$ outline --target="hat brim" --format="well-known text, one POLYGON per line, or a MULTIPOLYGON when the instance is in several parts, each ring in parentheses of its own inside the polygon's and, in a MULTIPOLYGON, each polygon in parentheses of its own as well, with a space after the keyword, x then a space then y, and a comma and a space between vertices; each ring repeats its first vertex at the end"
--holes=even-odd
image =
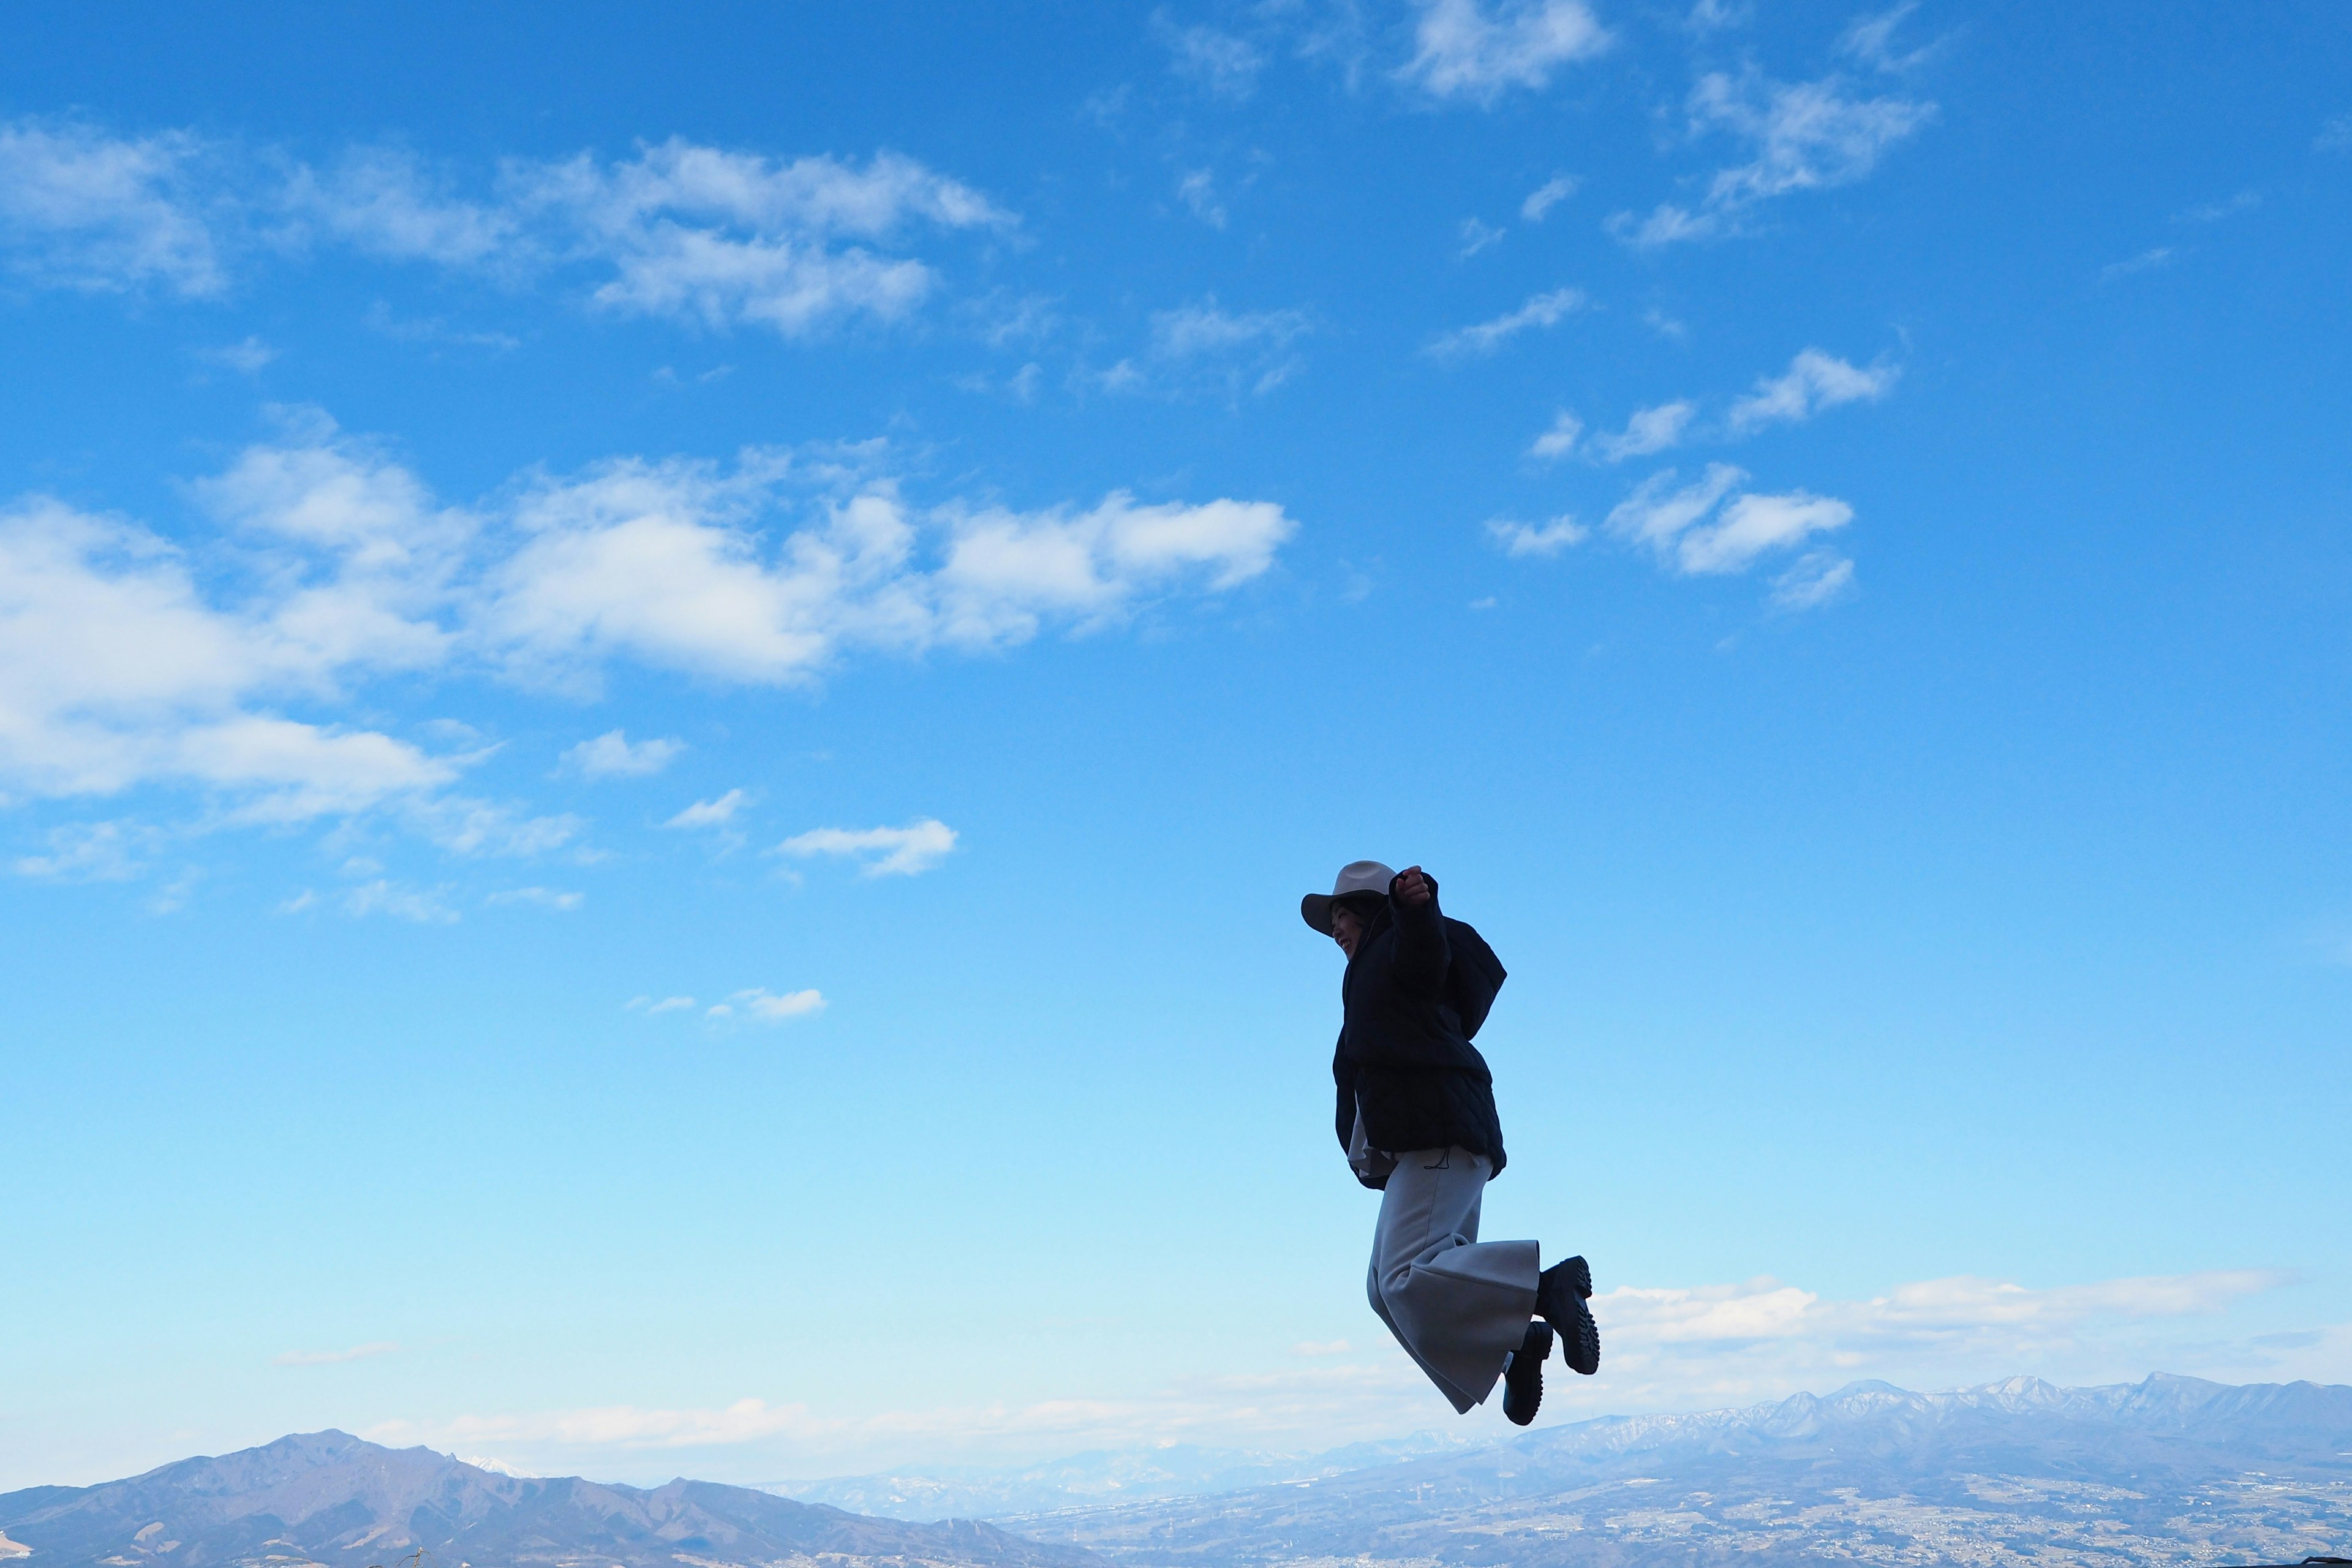
POLYGON ((1345 899, 1368 899, 1384 900, 1384 896, 1372 889, 1357 889, 1344 894, 1308 894, 1302 897, 1300 911, 1305 923, 1322 935, 1333 937, 1332 910, 1345 899))

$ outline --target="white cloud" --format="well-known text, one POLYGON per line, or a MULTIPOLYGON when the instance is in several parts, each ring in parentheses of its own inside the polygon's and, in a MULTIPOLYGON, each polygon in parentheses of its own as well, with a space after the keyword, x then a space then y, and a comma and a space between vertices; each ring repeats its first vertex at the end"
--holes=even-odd
POLYGON ((1223 229, 1227 224, 1227 213, 1217 194, 1213 172, 1207 168, 1186 173, 1178 183, 1178 195, 1195 217, 1213 227, 1223 229))
MULTIPOLYGON (((477 510, 442 506, 408 469, 318 416, 293 412, 283 438, 247 449, 220 474, 187 487, 222 532, 185 550, 149 529, 35 496, 0 506, 0 790, 37 798, 105 795, 151 784, 195 794, 205 826, 380 813, 460 855, 538 855, 576 839, 581 821, 449 793, 465 770, 495 751, 460 726, 417 726, 467 750, 438 753, 387 731, 349 722, 368 683, 394 673, 446 677, 483 670, 590 692, 611 660, 758 685, 809 680, 846 651, 1009 647, 1052 626, 1097 631, 1174 592, 1213 596, 1264 574, 1297 525, 1276 504, 1234 500, 1144 504, 1116 491, 1090 508, 909 507, 883 470, 885 447, 748 453, 736 466, 615 460, 574 476, 540 475, 477 510)), ((682 745, 612 731, 565 752, 563 765, 591 777, 656 772, 682 745)), ((26 875, 69 876, 140 863, 127 849, 110 861, 96 837, 23 856, 26 875)), ((361 895, 366 909, 394 909, 398 889, 361 895)))
POLYGON ((1587 298, 1580 289, 1566 287, 1533 296, 1517 309, 1492 320, 1448 331, 1431 342, 1427 353, 1438 357, 1492 353, 1510 338, 1528 330, 1549 328, 1587 305, 1587 298))
POLYGON ((644 1013, 650 1016, 670 1012, 693 1010, 697 1000, 692 995, 673 995, 656 1001, 648 996, 639 995, 625 1005, 625 1010, 644 1013))
POLYGON ((393 1342, 374 1342, 335 1352, 285 1352, 272 1358, 272 1364, 282 1366, 307 1366, 347 1363, 398 1352, 401 1347, 393 1342))
POLYGON ((727 1004, 710 1009, 713 1016, 727 1016, 736 1010, 759 1022, 779 1023, 821 1011, 827 1004, 822 994, 814 988, 782 994, 772 994, 761 988, 752 988, 733 993, 727 1004))
POLYGON ((722 328, 751 323, 796 338, 856 317, 894 322, 918 308, 937 285, 933 267, 906 251, 917 232, 1009 232, 1018 221, 979 192, 901 154, 879 152, 863 163, 821 155, 787 161, 671 139, 623 160, 504 161, 490 191, 461 195, 457 179, 397 149, 352 147, 320 169, 278 153, 215 148, 184 132, 124 139, 85 126, 0 122, 0 261, 48 286, 119 290, 161 286, 186 295, 216 295, 227 286, 229 248, 293 257, 324 245, 375 258, 488 274, 512 285, 585 271, 600 277, 587 297, 601 308, 722 328))
MULTIPOLYGON (((1213 297, 1150 315, 1150 357, 1160 368, 1158 376, 1203 379, 1234 395, 1245 386, 1258 395, 1273 390, 1297 370, 1300 363, 1291 345, 1313 331, 1313 320, 1304 310, 1278 309, 1251 312, 1227 312, 1213 297)), ((1150 379, 1135 371, 1132 379, 1138 386, 1150 379)))
POLYGON ((2262 197, 2256 190, 2247 189, 2239 192, 2228 199, 2198 205, 2175 215, 2176 222, 2206 223, 2218 222, 2240 213, 2255 209, 2262 205, 2262 197))
POLYGON ((247 374, 256 374, 278 358, 278 351, 257 336, 250 335, 237 342, 199 351, 198 357, 207 362, 247 374))
POLYGON ((1475 217, 1464 219, 1462 226, 1462 243, 1458 255, 1466 259, 1501 241, 1507 235, 1506 230, 1491 226, 1475 217))
POLYGON ((1244 38, 1203 25, 1179 28, 1156 16, 1153 28, 1171 55, 1171 69, 1214 97, 1231 102, 1244 101, 1254 93, 1258 75, 1266 62, 1263 54, 1244 38))
POLYGON ((1893 34, 1917 6, 1917 0, 1903 0, 1888 10, 1857 17, 1839 38, 1838 50, 1882 72, 1897 73, 1912 69, 1930 59, 1938 46, 1932 44, 1906 51, 1895 48, 1893 34))
POLYGON ((530 886, 500 890, 489 894, 485 901, 490 905, 530 904, 566 912, 578 909, 584 901, 584 894, 577 891, 556 890, 536 886, 530 886))
POLYGON ((680 828, 700 828, 728 825, 748 798, 744 789, 733 788, 713 800, 691 804, 665 823, 664 826, 680 828))
POLYGON ((2102 283, 2168 265, 2175 256, 2171 247, 2154 247, 2126 259, 2102 268, 2100 278, 2102 283))
POLYGON ((2332 153, 2352 152, 2352 112, 2334 116, 2325 121, 2314 142, 2315 151, 2332 153))
POLYGON ((1810 552, 1775 579, 1770 601, 1776 608, 1800 613, 1834 602, 1851 588, 1855 572, 1853 562, 1831 552, 1810 552))
POLYGON ((1613 463, 1633 457, 1649 455, 1678 446, 1697 409, 1692 402, 1678 400, 1634 412, 1622 432, 1597 436, 1590 446, 1603 460, 1613 463))
POLYGON ((1823 409, 1855 401, 1876 401, 1892 390, 1900 373, 1896 367, 1882 365, 1863 369, 1810 346, 1794 356, 1789 370, 1780 377, 1759 379, 1753 393, 1735 403, 1728 417, 1733 432, 1746 432, 1775 422, 1802 422, 1823 409))
POLYGON ((887 322, 908 314, 931 290, 935 275, 923 261, 873 250, 919 225, 948 229, 1009 229, 1016 220, 976 191, 897 153, 878 153, 863 168, 824 155, 782 163, 672 139, 626 163, 604 166, 587 155, 508 176, 523 210, 562 215, 579 248, 611 263, 617 274, 591 296, 596 303, 619 311, 688 320, 716 327, 740 321, 765 325, 787 336, 803 335, 838 318, 862 313, 887 322))
POLYGON ((1574 194, 1580 183, 1575 177, 1565 174, 1557 174, 1525 197, 1520 209, 1522 219, 1531 223, 1541 223, 1552 208, 1574 194))
POLYGON ((446 889, 426 890, 404 887, 385 879, 376 879, 350 889, 343 900, 344 912, 356 919, 378 912, 418 923, 454 923, 460 918, 446 900, 446 889))
POLYGON ((1872 172, 1885 151, 1927 123, 1937 112, 1935 104, 1895 97, 1850 97, 1839 78, 1788 85, 1753 77, 1736 79, 1719 71, 1702 77, 1688 100, 1693 132, 1721 129, 1751 142, 1755 153, 1751 161, 1717 172, 1696 210, 1664 203, 1643 220, 1621 212, 1612 219, 1612 229, 1634 245, 1648 247, 1734 232, 1743 214, 1759 203, 1799 191, 1828 188, 1859 181, 1872 172))
POLYGON ((1583 433, 1583 423, 1571 412, 1562 411, 1557 414, 1551 426, 1537 437, 1528 449, 1528 456, 1549 460, 1567 457, 1574 451, 1583 433))
POLYGON ((144 857, 152 851, 160 837, 152 830, 123 820, 66 825, 47 833, 47 853, 21 857, 12 866, 19 875, 70 881, 118 881, 133 879, 145 870, 144 857))
POLYGON ((1501 0, 1490 10, 1478 0, 1415 0, 1421 13, 1415 30, 1415 54, 1401 73, 1436 99, 1463 98, 1487 105, 1509 89, 1542 89, 1559 66, 1595 56, 1606 48, 1612 39, 1581 0, 1501 0))
POLYGON ((392 259, 425 261, 462 268, 500 264, 510 270, 540 259, 538 247, 525 234, 525 215, 512 207, 465 200, 450 193, 447 181, 435 178, 412 154, 395 149, 361 148, 350 150, 324 174, 300 164, 292 169, 282 200, 291 212, 361 252, 392 259))
POLYGON ((301 722, 243 706, 266 693, 330 695, 342 666, 404 662, 413 644, 365 612, 366 594, 300 584, 257 614, 218 610, 207 603, 181 553, 155 534, 35 497, 0 511, 0 777, 39 795, 110 794, 147 779, 174 780, 243 795, 249 814, 282 820, 364 808, 400 793, 434 789, 455 779, 457 765, 380 732, 301 722), (323 598, 341 601, 355 624, 338 627, 318 614, 323 598))
POLYGON ((0 124, 0 259, 38 283, 92 291, 124 291, 155 286, 192 298, 216 295, 226 287, 226 266, 212 215, 198 192, 208 151, 195 137, 181 132, 130 140, 110 137, 86 125, 23 120, 0 124))
POLYGON ((1799 490, 1777 495, 1742 494, 1727 502, 1716 521, 1683 533, 1675 548, 1682 571, 1698 575, 1743 573, 1767 552, 1792 547, 1815 533, 1838 530, 1851 521, 1853 510, 1844 501, 1799 490))
MULTIPOLYGON (((1728 465, 1712 464, 1699 480, 1677 489, 1673 469, 1654 475, 1609 513, 1605 526, 1612 535, 1652 549, 1669 568, 1687 576, 1743 574, 1768 553, 1795 548, 1811 537, 1845 527, 1854 515, 1847 502, 1799 490, 1778 494, 1734 493, 1748 476, 1728 465)), ((1828 603, 1851 585, 1852 565, 1831 555, 1819 553, 1779 579, 1774 602, 1780 608, 1803 609, 1828 603)))
POLYGON ((621 776, 645 776, 662 772, 687 746, 675 738, 659 738, 631 743, 622 729, 615 729, 569 748, 561 755, 560 763, 591 779, 621 776))
POLYGON ((1565 514, 1539 526, 1499 519, 1488 521, 1487 532, 1507 553, 1514 557, 1551 557, 1588 537, 1590 530, 1565 514))
POLYGON ((1702 479, 1688 487, 1675 489, 1675 472, 1670 468, 1651 476, 1610 512, 1604 525, 1612 535, 1667 552, 1680 533, 1713 510, 1747 476, 1740 470, 1725 464, 1710 464, 1702 479))
POLYGON ((615 655, 663 668, 765 685, 808 679, 846 645, 917 650, 942 643, 967 647, 1004 647, 1032 638, 1048 618, 1106 626, 1150 593, 1191 582, 1219 593, 1262 574, 1296 525, 1274 504, 1227 500, 1143 506, 1118 491, 1088 511, 947 509, 917 515, 884 483, 822 504, 820 522, 771 542, 752 524, 776 503, 787 464, 755 456, 731 475, 701 464, 613 463, 580 480, 548 482, 520 503, 523 545, 488 575, 486 630, 524 668, 576 675, 615 655), (933 571, 920 565, 918 552, 935 541, 940 560, 933 571))
POLYGON ((797 858, 822 856, 845 857, 862 859, 864 876, 917 875, 938 867, 952 850, 958 839, 957 832, 935 818, 923 818, 902 827, 880 827, 860 830, 832 828, 813 830, 788 839, 776 847, 776 853, 797 858))

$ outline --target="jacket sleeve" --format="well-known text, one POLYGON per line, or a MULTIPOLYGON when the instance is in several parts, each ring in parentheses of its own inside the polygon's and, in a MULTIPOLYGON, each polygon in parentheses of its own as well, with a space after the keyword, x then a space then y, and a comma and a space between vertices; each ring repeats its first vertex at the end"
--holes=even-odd
POLYGON ((1390 905, 1395 934, 1390 963, 1391 973, 1402 988, 1430 996, 1438 995, 1444 984, 1451 959, 1448 942, 1433 878, 1431 900, 1417 908, 1408 907, 1391 896, 1390 905))
POLYGON ((1356 1075, 1354 1064, 1349 1061, 1343 1049, 1335 1049, 1333 1073, 1337 1089, 1336 1134, 1343 1153, 1350 1148, 1356 1113, 1356 1075))

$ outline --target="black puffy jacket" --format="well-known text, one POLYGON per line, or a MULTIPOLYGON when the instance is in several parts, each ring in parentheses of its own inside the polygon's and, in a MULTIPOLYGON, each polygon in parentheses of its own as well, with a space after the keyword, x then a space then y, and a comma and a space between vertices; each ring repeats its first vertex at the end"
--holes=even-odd
POLYGON ((1432 899, 1416 910, 1391 899, 1373 919, 1342 977, 1343 1024, 1332 1066, 1338 1094, 1336 1129, 1342 1148, 1348 1146, 1360 1104, 1370 1145, 1392 1152, 1456 1146, 1487 1156, 1498 1175, 1507 1161, 1487 1064, 1471 1043, 1506 975, 1501 963, 1472 927, 1442 915, 1432 879, 1432 899))

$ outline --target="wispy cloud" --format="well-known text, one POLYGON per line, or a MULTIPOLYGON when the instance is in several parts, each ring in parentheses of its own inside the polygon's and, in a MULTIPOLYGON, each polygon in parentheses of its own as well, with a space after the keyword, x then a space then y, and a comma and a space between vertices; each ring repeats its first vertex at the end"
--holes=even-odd
POLYGON ((659 738, 631 743, 622 729, 615 729, 569 748, 561 757, 562 764, 590 779, 647 776, 663 771, 686 747, 683 742, 671 738, 659 738))
POLYGON ((1150 373, 1131 372, 1136 387, 1157 384, 1165 388, 1213 387, 1230 395, 1269 393, 1295 374, 1302 363, 1293 345, 1314 331, 1314 320, 1306 310, 1286 308, 1251 311, 1229 311, 1213 296, 1150 315, 1150 373))
POLYGON ((938 272, 909 247, 919 235, 1011 233, 1018 219, 975 189, 902 155, 882 151, 861 162, 821 154, 788 160, 672 139, 625 159, 507 160, 469 195, 460 176, 397 149, 353 146, 317 166, 273 150, 215 146, 184 132, 123 137, 88 124, 21 120, 0 124, 0 262, 39 284, 88 289, 216 295, 229 287, 234 261, 266 256, 287 264, 319 247, 487 276, 510 287, 551 278, 583 281, 591 308, 721 328, 746 324, 800 338, 857 318, 886 324, 911 315, 936 289, 938 272))
POLYGON ((1217 192, 1213 170, 1205 168, 1188 172, 1178 181, 1177 195, 1194 217, 1213 227, 1222 229, 1227 226, 1228 214, 1217 192))
POLYGON ((1801 612, 1823 606, 1845 595, 1852 588, 1855 572, 1853 562, 1830 552, 1811 552, 1774 579, 1769 601, 1774 607, 1790 612, 1801 612))
POLYGON ((2315 150, 2325 153, 2340 153, 2352 152, 2352 111, 2333 116, 2324 122, 2314 142, 2315 150))
POLYGON ((1553 423, 1536 437, 1528 448, 1528 456, 1547 460, 1557 459, 1571 455, 1576 449, 1584 429, 1582 423, 1572 412, 1561 411, 1556 415, 1553 423))
POLYGON ((1588 304, 1587 298, 1580 289, 1566 287, 1532 296, 1517 309, 1491 320, 1448 331, 1432 342, 1426 352, 1440 358, 1492 353, 1513 337, 1531 330, 1550 328, 1588 304))
POLYGON ((1267 59, 1258 47, 1243 37, 1206 26, 1175 26, 1162 15, 1154 15, 1153 33, 1171 56, 1171 70, 1214 98, 1234 104, 1252 96, 1267 59))
POLYGON ((2151 247, 2126 259, 2106 265, 2100 271, 2100 281, 2104 283, 2167 266, 2173 260, 2175 253, 2172 247, 2160 246, 2151 247))
POLYGON ((1559 66, 1598 56, 1612 40, 1582 0, 1500 0, 1490 6, 1478 0, 1415 0, 1421 13, 1414 30, 1415 53, 1400 74, 1435 99, 1461 99, 1489 105, 1509 89, 1543 89, 1559 66))
POLYGON ((860 859, 864 876, 917 875, 936 868, 954 849, 958 833, 935 818, 923 818, 902 827, 880 827, 855 830, 836 828, 815 829, 794 837, 777 846, 776 852, 793 858, 841 857, 860 859))
POLYGON ((2242 213, 2257 209, 2263 203, 2259 192, 2249 189, 2241 191, 2225 200, 2206 203, 2192 206, 2174 215, 2177 222, 2205 224, 2215 223, 2242 213))
POLYGON ((1848 184, 1869 175, 1886 151, 1930 121, 1937 110, 1932 103, 1894 96, 1867 98, 1851 95, 1839 77, 1792 84, 1716 72, 1701 77, 1687 103, 1692 132, 1727 132, 1751 143, 1751 160, 1717 171, 1696 208, 1664 203, 1644 218, 1620 212, 1610 220, 1612 231, 1633 245, 1648 247, 1735 233, 1744 215, 1760 203, 1794 193, 1848 184))
POLYGON ((1553 208, 1574 194, 1580 183, 1575 177, 1558 174, 1528 195, 1521 204, 1520 211, 1523 220, 1531 223, 1541 223, 1553 208))
POLYGON ((397 1343, 390 1342, 373 1342, 341 1351, 322 1352, 286 1352, 272 1357, 272 1364, 289 1367, 341 1364, 396 1352, 402 1348, 397 1343))
POLYGON ((46 852, 17 858, 12 868, 18 875, 67 881, 126 881, 142 875, 163 837, 154 829, 125 819, 66 825, 49 830, 46 836, 46 852))
POLYGON ((1634 412, 1622 431, 1595 436, 1590 447, 1601 460, 1612 463, 1672 448, 1681 443, 1696 412, 1696 405, 1686 400, 1676 400, 1634 412))
POLYGON ((1906 49, 1895 44, 1895 33, 1916 8, 1918 0, 1904 0, 1889 9, 1859 16, 1848 26, 1838 41, 1838 51, 1882 73, 1905 73, 1926 63, 1938 51, 1938 42, 1906 49))
POLYGON ((697 1005, 695 996, 679 994, 669 996, 657 1000, 646 995, 639 995, 625 1005, 625 1010, 645 1014, 648 1016, 680 1011, 691 1011, 697 1005))
POLYGON ((707 1016, 717 1019, 738 1016, 756 1022, 777 1023, 814 1014, 827 1006, 826 999, 814 988, 778 994, 761 988, 751 988, 733 993, 725 1002, 709 1007, 707 1016))
POLYGON ((666 827, 692 829, 720 826, 730 824, 749 797, 742 788, 732 788, 712 800, 693 803, 665 822, 666 827))
POLYGON ((584 903, 585 895, 579 891, 552 889, 536 885, 493 891, 484 901, 492 905, 528 904, 566 912, 577 910, 584 903))
POLYGON ((1507 236, 1506 230, 1487 225, 1475 217, 1464 219, 1461 228, 1462 238, 1458 255, 1466 259, 1501 242, 1507 236))
POLYGON ((1564 514, 1538 526, 1500 518, 1486 524, 1488 534, 1506 553, 1514 557, 1552 557, 1586 539, 1590 530, 1564 514))
POLYGON ((257 336, 249 336, 237 342, 200 350, 197 357, 208 363, 247 374, 257 374, 278 358, 278 351, 257 336))
POLYGON ((342 900, 343 912, 356 919, 379 914, 420 924, 456 923, 461 917, 447 900, 448 887, 427 889, 405 886, 388 879, 377 878, 349 889, 342 900))
POLYGON ((1824 409, 1856 401, 1875 401, 1888 395, 1898 378, 1900 370, 1891 365, 1857 366, 1810 346, 1794 356, 1788 371, 1777 378, 1760 378, 1754 390, 1733 405, 1727 420, 1733 433, 1746 433, 1771 423, 1801 423, 1824 409))
POLYGON ((215 150, 192 133, 176 132, 143 137, 114 137, 87 123, 23 120, 0 124, 0 261, 37 284, 92 291, 130 291, 152 288, 188 297, 217 296, 228 286, 227 258, 214 229, 219 218, 208 189, 214 183, 215 150))
MULTIPOLYGON (((1746 573, 1767 557, 1800 548, 1816 537, 1842 530, 1853 521, 1853 509, 1844 501, 1803 491, 1759 493, 1743 491, 1746 473, 1719 462, 1686 486, 1671 468, 1653 475, 1610 511, 1603 527, 1613 537, 1645 549, 1679 575, 1727 575, 1746 573)), ((1832 551, 1815 548, 1776 579, 1770 602, 1778 610, 1793 611, 1824 606, 1850 591, 1854 574, 1851 562, 1832 551)))

